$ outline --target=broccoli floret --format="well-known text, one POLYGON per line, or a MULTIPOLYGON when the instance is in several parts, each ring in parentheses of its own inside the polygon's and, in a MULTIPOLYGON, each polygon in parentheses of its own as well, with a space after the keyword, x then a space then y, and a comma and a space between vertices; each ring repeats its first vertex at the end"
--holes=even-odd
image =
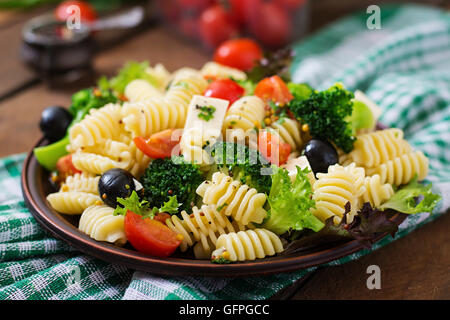
POLYGON ((198 165, 192 164, 184 161, 183 157, 176 157, 172 158, 158 159, 152 161, 141 177, 140 181, 144 189, 144 199, 147 200, 152 207, 159 207, 163 206, 165 202, 169 201, 171 196, 177 196, 177 200, 181 204, 179 209, 191 213, 193 204, 195 204, 197 199, 196 191, 197 187, 201 184, 204 179, 198 165))
POLYGON ((344 89, 342 85, 338 83, 324 91, 313 91, 308 99, 294 99, 289 103, 288 107, 295 117, 303 122, 308 124, 310 133, 312 137, 332 142, 338 147, 342 148, 343 151, 347 153, 353 149, 353 144, 356 139, 353 135, 352 125, 348 120, 352 113, 353 105, 352 99, 354 98, 353 93, 344 89))
POLYGON ((215 161, 216 169, 226 173, 233 177, 234 180, 238 180, 242 183, 254 188, 259 192, 268 194, 270 192, 271 184, 271 175, 272 169, 268 160, 266 159, 256 150, 251 149, 244 145, 230 142, 217 142, 208 150, 215 161))

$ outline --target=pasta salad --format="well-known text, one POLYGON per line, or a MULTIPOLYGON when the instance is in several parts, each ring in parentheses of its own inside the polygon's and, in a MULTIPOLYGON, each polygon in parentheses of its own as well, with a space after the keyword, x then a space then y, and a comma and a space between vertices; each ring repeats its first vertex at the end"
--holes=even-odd
POLYGON ((237 69, 223 62, 209 61, 201 69, 183 68, 170 73, 162 64, 151 65, 146 62, 128 62, 113 79, 101 78, 96 86, 74 93, 70 109, 55 107, 44 110, 40 125, 45 136, 51 143, 33 150, 39 163, 50 172, 50 178, 56 189, 46 197, 49 205, 61 214, 80 215, 78 229, 95 240, 122 246, 126 245, 151 256, 166 257, 181 252, 196 259, 209 259, 216 264, 252 260, 293 252, 331 239, 356 239, 369 247, 374 235, 381 232, 396 233, 397 227, 390 219, 394 211, 409 214, 432 211, 441 196, 431 193, 431 186, 418 183, 427 176, 428 158, 419 150, 414 150, 399 128, 380 128, 377 123, 381 110, 361 91, 350 92, 340 82, 321 92, 305 84, 292 83, 286 70, 289 63, 289 50, 267 54, 249 70, 237 69))

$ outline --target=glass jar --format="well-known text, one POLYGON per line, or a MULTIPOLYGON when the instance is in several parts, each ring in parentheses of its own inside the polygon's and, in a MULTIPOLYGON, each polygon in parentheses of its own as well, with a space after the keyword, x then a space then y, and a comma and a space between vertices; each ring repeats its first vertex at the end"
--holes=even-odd
POLYGON ((305 35, 309 26, 309 0, 155 0, 159 16, 165 24, 187 39, 199 42, 206 48, 213 49, 228 38, 249 37, 256 39, 262 46, 271 49, 283 47, 305 35))

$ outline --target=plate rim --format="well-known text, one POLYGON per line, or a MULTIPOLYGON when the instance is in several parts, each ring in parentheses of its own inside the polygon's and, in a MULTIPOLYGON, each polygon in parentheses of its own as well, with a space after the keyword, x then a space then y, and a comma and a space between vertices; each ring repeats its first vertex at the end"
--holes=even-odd
MULTIPOLYGON (((41 138, 27 155, 24 161, 21 174, 21 188, 26 205, 37 222, 54 236, 83 253, 108 262, 125 266, 133 269, 160 275, 171 276, 196 276, 219 277, 234 277, 257 276, 296 271, 316 266, 333 261, 366 248, 356 240, 350 240, 341 244, 315 252, 304 254, 288 256, 277 256, 229 264, 214 264, 207 260, 199 260, 173 257, 163 258, 153 257, 130 249, 119 247, 109 243, 96 241, 83 233, 63 218, 63 215, 57 212, 48 205, 45 199, 35 199, 33 195, 38 193, 36 185, 34 189, 30 187, 31 175, 39 173, 35 169, 45 170, 38 163, 32 150, 38 146, 44 145, 45 139, 41 138), (47 205, 43 208, 39 205, 38 200, 47 205)), ((398 225, 408 217, 397 212, 391 220, 398 225)), ((385 232, 374 237, 374 243, 389 235, 385 232)))

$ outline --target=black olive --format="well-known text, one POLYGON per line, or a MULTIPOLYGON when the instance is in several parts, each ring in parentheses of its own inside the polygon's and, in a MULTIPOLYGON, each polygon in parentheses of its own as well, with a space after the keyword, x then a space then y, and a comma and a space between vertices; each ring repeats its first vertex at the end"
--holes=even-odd
POLYGON ((41 115, 41 119, 39 124, 40 128, 44 135, 50 142, 54 142, 59 140, 63 138, 66 134, 67 129, 72 121, 72 116, 68 110, 62 107, 58 106, 52 106, 47 108, 43 111, 41 115))
POLYGON ((304 154, 307 158, 312 170, 315 175, 320 172, 324 173, 328 172, 328 166, 338 163, 338 155, 336 150, 330 142, 316 139, 311 139, 313 140, 308 141, 306 145, 304 150, 304 154))
POLYGON ((118 168, 114 168, 104 172, 99 180, 98 186, 98 190, 101 198, 105 204, 114 208, 118 205, 117 200, 118 197, 123 198, 128 198, 135 189, 135 184, 133 175, 127 171, 123 169, 118 168))

